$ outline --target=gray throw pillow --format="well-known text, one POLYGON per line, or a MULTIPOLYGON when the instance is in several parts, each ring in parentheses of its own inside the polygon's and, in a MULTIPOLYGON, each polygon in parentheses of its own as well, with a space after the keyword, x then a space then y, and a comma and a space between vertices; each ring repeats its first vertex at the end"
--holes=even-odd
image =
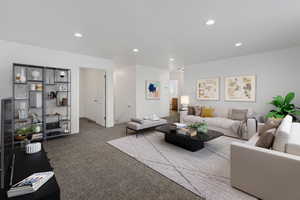
POLYGON ((275 128, 272 129, 270 129, 265 132, 261 134, 257 142, 256 141, 256 146, 259 147, 269 149, 272 147, 275 136, 274 137, 276 130, 275 128))
POLYGON ((188 113, 186 114, 191 115, 195 115, 195 107, 193 106, 188 106, 188 113))
POLYGON ((248 110, 246 109, 232 109, 231 118, 233 120, 237 120, 242 121, 247 119, 248 110))
POLYGON ((195 116, 201 116, 201 109, 202 111, 201 106, 196 106, 194 107, 195 109, 195 116))
POLYGON ((263 134, 265 132, 269 130, 269 129, 278 128, 282 120, 280 119, 275 119, 269 118, 261 128, 260 128, 259 132, 259 136, 263 134))

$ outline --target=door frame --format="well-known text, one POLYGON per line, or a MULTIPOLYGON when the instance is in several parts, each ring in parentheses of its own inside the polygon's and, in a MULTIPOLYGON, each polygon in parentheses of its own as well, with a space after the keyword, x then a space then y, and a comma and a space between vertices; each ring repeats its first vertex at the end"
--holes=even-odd
POLYGON ((104 124, 105 126, 103 127, 107 128, 107 104, 106 100, 107 92, 107 73, 104 69, 104 109, 105 107, 104 112, 104 124))
MULTIPOLYGON (((79 67, 79 96, 80 94, 80 88, 81 90, 80 84, 81 80, 82 82, 81 77, 81 70, 87 70, 89 69, 103 71, 104 73, 104 128, 107 128, 107 71, 105 69, 101 69, 94 67, 79 67)), ((79 106, 80 106, 80 98, 79 100, 79 106)), ((80 107, 79 107, 79 111, 80 111, 80 107)), ((80 114, 79 117, 80 119, 80 114)), ((97 124, 96 121, 95 123, 97 124)))

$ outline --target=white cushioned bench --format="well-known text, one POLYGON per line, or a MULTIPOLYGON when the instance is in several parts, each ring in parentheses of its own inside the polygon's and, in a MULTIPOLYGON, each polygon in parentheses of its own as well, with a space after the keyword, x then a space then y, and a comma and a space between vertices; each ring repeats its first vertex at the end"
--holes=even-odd
POLYGON ((140 131, 141 131, 152 128, 166 124, 167 124, 167 120, 165 119, 161 119, 157 120, 142 120, 142 122, 138 123, 140 122, 131 121, 127 123, 126 130, 126 135, 128 134, 128 130, 131 130, 137 133, 140 131))

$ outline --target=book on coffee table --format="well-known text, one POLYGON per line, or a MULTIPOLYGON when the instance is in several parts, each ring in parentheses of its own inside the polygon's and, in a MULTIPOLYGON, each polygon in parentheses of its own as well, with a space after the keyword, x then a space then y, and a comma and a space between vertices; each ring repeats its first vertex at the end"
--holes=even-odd
POLYGON ((22 195, 32 193, 36 191, 50 179, 54 174, 54 172, 50 171, 47 172, 35 173, 19 182, 12 186, 7 193, 8 197, 13 197, 22 195))

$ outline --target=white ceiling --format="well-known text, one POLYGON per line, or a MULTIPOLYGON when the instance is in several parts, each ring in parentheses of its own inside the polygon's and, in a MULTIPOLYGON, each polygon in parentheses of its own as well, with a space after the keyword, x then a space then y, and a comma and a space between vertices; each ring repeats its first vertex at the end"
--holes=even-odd
POLYGON ((115 59, 125 63, 134 60, 132 49, 137 47, 140 51, 137 56, 137 63, 147 65, 162 67, 169 67, 169 57, 175 58, 174 66, 188 65, 205 61, 266 51, 300 45, 300 0, 294 0, 104 0, 0 0, 0 39, 19 42, 53 49, 62 50, 106 58, 115 59), (217 23, 211 27, 205 26, 205 21, 210 18, 215 19, 217 23), (79 32, 83 34, 83 38, 77 38, 73 37, 74 32, 79 32), (238 48, 233 45, 239 41, 243 42, 243 46, 238 48))

